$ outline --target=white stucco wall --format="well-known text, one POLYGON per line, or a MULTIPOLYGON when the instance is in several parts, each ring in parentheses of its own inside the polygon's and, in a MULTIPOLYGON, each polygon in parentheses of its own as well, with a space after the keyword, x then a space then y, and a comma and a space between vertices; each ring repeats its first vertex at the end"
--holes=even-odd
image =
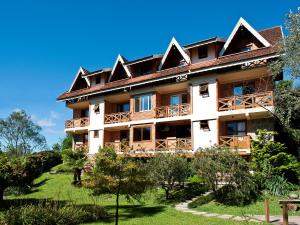
POLYGON ((208 121, 210 130, 204 130, 200 129, 200 123, 201 122, 197 121, 192 122, 193 130, 193 149, 196 150, 200 148, 202 148, 209 147, 218 143, 218 133, 217 129, 218 125, 217 124, 217 120, 210 120, 208 121))
POLYGON ((199 148, 203 148, 211 146, 218 143, 218 139, 217 108, 217 102, 216 100, 217 96, 217 92, 216 75, 211 75, 205 76, 195 78, 191 80, 192 88, 191 86, 192 92, 192 124, 193 130, 192 134, 193 144, 193 149, 196 150, 199 148), (204 96, 200 95, 199 90, 199 85, 204 83, 208 83, 209 96, 204 96), (210 130, 200 130, 200 120, 208 120, 210 130))
POLYGON ((102 147, 103 146, 104 134, 104 121, 105 105, 104 98, 100 96, 101 97, 95 97, 90 100, 90 107, 89 105, 90 113, 90 117, 89 136, 89 153, 92 154, 97 153, 100 146, 102 147), (100 113, 95 113, 94 108, 96 104, 99 104, 100 109, 100 113), (99 133, 99 137, 98 138, 94 138, 94 132, 96 129, 99 133))
POLYGON ((89 133, 89 154, 93 154, 97 153, 100 147, 103 147, 104 131, 103 129, 99 130, 98 129, 99 135, 99 137, 97 138, 94 137, 94 130, 90 130, 89 133))

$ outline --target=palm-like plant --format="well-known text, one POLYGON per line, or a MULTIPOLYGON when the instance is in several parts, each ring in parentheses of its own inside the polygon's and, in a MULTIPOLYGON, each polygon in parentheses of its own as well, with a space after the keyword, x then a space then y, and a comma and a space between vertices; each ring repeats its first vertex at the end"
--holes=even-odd
POLYGON ((78 149, 74 150, 70 149, 66 149, 62 151, 63 160, 64 164, 65 164, 71 168, 74 172, 74 176, 73 181, 74 184, 81 184, 81 174, 85 164, 87 157, 86 153, 84 149, 78 149))

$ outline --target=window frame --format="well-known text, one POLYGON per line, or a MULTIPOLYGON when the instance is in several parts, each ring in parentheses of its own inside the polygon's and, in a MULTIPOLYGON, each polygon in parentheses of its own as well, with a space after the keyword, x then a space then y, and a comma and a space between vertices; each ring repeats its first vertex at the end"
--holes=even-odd
POLYGON ((95 84, 97 85, 101 84, 101 77, 100 76, 96 76, 95 79, 95 84), (99 79, 99 80, 98 81, 98 79, 99 79))
POLYGON ((93 108, 94 112, 94 113, 99 114, 100 114, 100 104, 98 103, 96 104, 95 104, 93 108))
POLYGON ((147 126, 143 127, 133 127, 133 142, 152 142, 152 127, 150 126, 147 126), (149 140, 144 140, 144 129, 150 129, 150 133, 149 140), (135 140, 135 130, 139 130, 141 139, 139 140, 135 140))
POLYGON ((200 120, 200 130, 206 131, 210 131, 209 120, 200 120), (202 125, 204 124, 208 125, 206 126, 202 125))
POLYGON ((201 95, 203 97, 209 97, 209 83, 207 82, 205 83, 203 83, 199 84, 199 95, 201 95), (207 90, 202 90, 205 88, 207 90))
POLYGON ((136 96, 134 96, 134 112, 148 112, 152 110, 152 95, 154 94, 150 93, 148 94, 144 94, 136 96), (148 108, 146 111, 143 106, 144 101, 143 99, 142 101, 143 97, 148 97, 147 100, 148 104, 148 108), (138 111, 137 109, 136 102, 137 98, 139 102, 138 111))
POLYGON ((93 137, 95 138, 99 138, 99 130, 94 130, 93 133, 93 137))
POLYGON ((245 120, 238 120, 236 121, 227 121, 225 125, 226 125, 226 136, 243 136, 247 135, 247 121, 245 120), (229 134, 228 129, 228 124, 230 124, 231 123, 235 123, 236 128, 233 132, 233 134, 229 135, 228 132, 229 134), (238 123, 244 123, 244 130, 238 130, 238 123), (244 134, 242 135, 237 134, 242 132, 244 132, 244 134))
POLYGON ((204 59, 208 57, 208 46, 206 45, 202 46, 199 46, 197 49, 198 60, 199 59, 204 59), (200 54, 199 55, 200 51, 201 50, 205 50, 203 49, 207 50, 205 51, 205 55, 204 53, 200 54))

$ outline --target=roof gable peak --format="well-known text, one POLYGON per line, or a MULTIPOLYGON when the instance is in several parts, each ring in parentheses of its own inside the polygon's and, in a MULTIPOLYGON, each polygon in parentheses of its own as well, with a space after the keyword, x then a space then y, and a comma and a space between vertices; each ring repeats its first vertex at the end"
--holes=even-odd
POLYGON ((127 61, 122 55, 118 54, 118 55, 112 70, 111 73, 111 74, 108 80, 110 82, 112 78, 119 63, 121 63, 121 64, 123 67, 128 77, 128 78, 132 76, 129 69, 128 68, 125 64, 127 61))
MULTIPOLYGON (((76 75, 69 90, 69 92, 71 92, 75 84, 79 77, 80 76, 82 76, 89 73, 89 71, 84 68, 81 66, 80 66, 77 73, 76 74, 76 75)), ((88 79, 86 78, 84 78, 87 83, 88 86, 90 86, 90 83, 88 79)))
POLYGON ((241 26, 244 26, 254 37, 266 47, 269 47, 270 45, 270 43, 260 34, 244 19, 241 16, 240 18, 232 31, 229 37, 225 43, 222 49, 221 50, 219 55, 222 56, 224 56, 223 55, 234 37, 241 26))
POLYGON ((161 70, 173 46, 175 46, 186 62, 186 63, 190 64, 191 61, 189 56, 185 51, 180 45, 175 38, 176 37, 172 37, 172 38, 169 44, 167 49, 164 54, 160 64, 159 66, 159 70, 161 70))

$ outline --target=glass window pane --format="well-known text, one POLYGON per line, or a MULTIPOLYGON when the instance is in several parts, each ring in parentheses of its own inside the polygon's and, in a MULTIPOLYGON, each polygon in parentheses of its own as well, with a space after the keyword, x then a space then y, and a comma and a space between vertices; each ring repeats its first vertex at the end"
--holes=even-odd
POLYGON ((182 104, 184 104, 188 103, 188 99, 187 94, 182 94, 182 104))
POLYGON ((150 110, 149 109, 149 96, 144 96, 140 97, 142 98, 142 111, 150 110))
POLYGON ((150 140, 151 138, 151 128, 147 127, 148 128, 143 128, 143 140, 150 140))
POLYGON ((141 141, 141 128, 134 128, 134 138, 133 136, 134 141, 141 141))
POLYGON ((239 96, 243 95, 243 86, 239 85, 237 86, 235 86, 233 91, 234 93, 233 92, 234 96, 239 96))
POLYGON ((237 131, 240 131, 238 132, 243 131, 244 133, 245 129, 245 122, 238 122, 237 125, 237 131))
POLYGON ((171 96, 170 103, 170 105, 178 105, 180 103, 180 99, 178 95, 174 95, 176 96, 171 96))
POLYGON ((148 106, 148 110, 151 110, 152 108, 152 95, 149 95, 148 97, 149 101, 148 106))
POLYGON ((228 135, 235 135, 236 133, 236 123, 234 122, 231 122, 227 123, 227 128, 226 126, 227 134, 228 135))

